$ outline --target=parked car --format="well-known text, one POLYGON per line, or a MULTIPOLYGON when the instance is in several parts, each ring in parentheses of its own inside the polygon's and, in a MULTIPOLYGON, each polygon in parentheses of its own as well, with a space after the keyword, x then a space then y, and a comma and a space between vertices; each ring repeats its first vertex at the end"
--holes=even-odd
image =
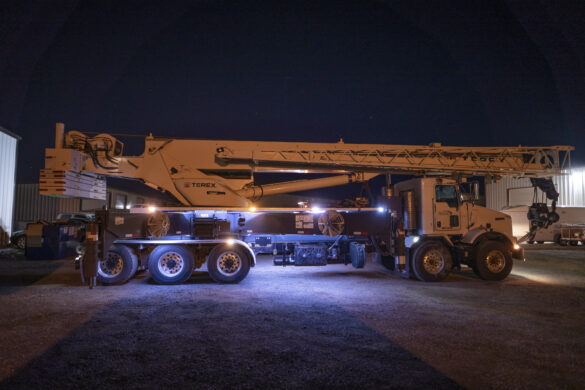
POLYGON ((57 222, 66 223, 71 223, 80 222, 85 224, 94 220, 96 215, 88 213, 61 213, 56 218, 57 222))
MULTIPOLYGON (((66 224, 79 224, 85 226, 85 224, 94 220, 95 216, 89 213, 62 213, 57 215, 56 221, 57 223, 66 224)), ((13 233, 10 239, 10 243, 14 246, 20 249, 25 249, 27 237, 26 236, 26 230, 20 230, 13 233)), ((36 222, 48 225, 50 223, 44 220, 40 220, 36 222)))

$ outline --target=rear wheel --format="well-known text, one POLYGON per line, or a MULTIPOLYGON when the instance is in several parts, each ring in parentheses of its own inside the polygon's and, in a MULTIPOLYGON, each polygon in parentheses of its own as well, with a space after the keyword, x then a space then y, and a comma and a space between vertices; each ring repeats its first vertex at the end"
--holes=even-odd
POLYGON ((207 258, 207 266, 209 274, 213 280, 219 283, 238 283, 246 277, 250 268, 250 258, 244 253, 242 249, 233 246, 225 245, 218 245, 212 249, 207 258))
POLYGON ((425 241, 415 251, 412 260, 412 267, 417 278, 422 281, 439 281, 445 279, 449 274, 452 267, 452 258, 451 254, 444 244, 438 241, 425 241))
POLYGON ((136 272, 138 265, 138 258, 129 247, 122 245, 113 245, 107 253, 104 259, 98 263, 98 276, 100 281, 105 285, 116 284, 121 284, 126 282, 133 277, 136 272))
POLYGON ((511 251, 505 243, 497 241, 488 240, 481 243, 478 248, 475 263, 474 272, 481 278, 485 280, 504 280, 510 273, 512 268, 513 262, 511 255, 511 251))
POLYGON ((153 250, 149 257, 149 270, 152 277, 158 284, 177 284, 185 282, 192 274, 194 267, 194 261, 192 253, 186 247, 178 245, 160 245, 153 250))

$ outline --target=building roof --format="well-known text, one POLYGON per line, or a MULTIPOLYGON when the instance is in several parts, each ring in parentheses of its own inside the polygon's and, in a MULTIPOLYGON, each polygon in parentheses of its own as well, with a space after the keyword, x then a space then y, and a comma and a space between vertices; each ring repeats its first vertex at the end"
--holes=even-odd
POLYGON ((19 140, 23 139, 19 136, 15 134, 1 126, 0 127, 0 131, 18 140, 19 140))

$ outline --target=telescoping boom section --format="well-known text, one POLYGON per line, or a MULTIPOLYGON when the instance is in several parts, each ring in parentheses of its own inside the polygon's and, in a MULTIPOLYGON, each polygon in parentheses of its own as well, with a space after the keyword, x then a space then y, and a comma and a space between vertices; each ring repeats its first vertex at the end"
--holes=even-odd
POLYGON ((547 227, 554 219, 555 189, 550 187, 550 176, 564 174, 570 167, 570 146, 525 147, 451 147, 435 143, 424 146, 330 143, 303 143, 182 139, 146 136, 144 151, 140 156, 123 156, 123 143, 113 135, 104 133, 91 136, 78 131, 64 132, 64 125, 57 124, 55 147, 47 149, 45 169, 41 170, 41 194, 106 199, 104 175, 137 179, 154 188, 172 194, 182 206, 162 208, 146 207, 131 211, 96 211, 96 223, 88 226, 86 252, 80 259, 84 278, 92 286, 98 278, 104 284, 125 283, 139 269, 149 269, 152 277, 158 284, 180 283, 189 278, 193 270, 206 265, 211 277, 218 282, 235 283, 243 279, 256 261, 256 254, 266 251, 274 255, 274 264, 302 266, 341 263, 361 268, 369 257, 401 275, 427 281, 443 280, 453 269, 468 265, 481 279, 502 280, 511 272, 513 259, 523 259, 523 251, 513 236, 510 216, 476 204, 478 184, 464 183, 472 176, 485 176, 494 181, 503 176, 528 177, 554 201, 552 213, 545 204, 534 204, 531 220, 534 229, 547 227), (381 197, 371 197, 369 206, 356 208, 323 207, 262 209, 256 205, 265 196, 367 181, 381 174, 407 174, 415 178, 390 185, 389 181, 381 197), (330 174, 324 177, 259 185, 253 177, 260 172, 330 174))

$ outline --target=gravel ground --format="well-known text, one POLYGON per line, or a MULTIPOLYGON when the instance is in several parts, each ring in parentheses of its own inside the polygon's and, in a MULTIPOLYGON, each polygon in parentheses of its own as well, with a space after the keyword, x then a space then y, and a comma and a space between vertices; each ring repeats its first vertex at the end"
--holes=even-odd
POLYGON ((258 266, 239 285, 217 285, 204 273, 197 273, 183 286, 161 286, 153 284, 145 273, 125 285, 92 289, 82 286, 71 261, 27 261, 18 250, 0 250, 0 388, 9 388, 194 388, 487 388, 585 388, 585 248, 529 247, 526 253, 527 263, 516 262, 511 276, 503 282, 479 281, 469 269, 453 274, 446 280, 437 284, 401 279, 374 262, 359 270, 343 265, 320 267, 273 267, 269 257, 260 257, 258 266))

